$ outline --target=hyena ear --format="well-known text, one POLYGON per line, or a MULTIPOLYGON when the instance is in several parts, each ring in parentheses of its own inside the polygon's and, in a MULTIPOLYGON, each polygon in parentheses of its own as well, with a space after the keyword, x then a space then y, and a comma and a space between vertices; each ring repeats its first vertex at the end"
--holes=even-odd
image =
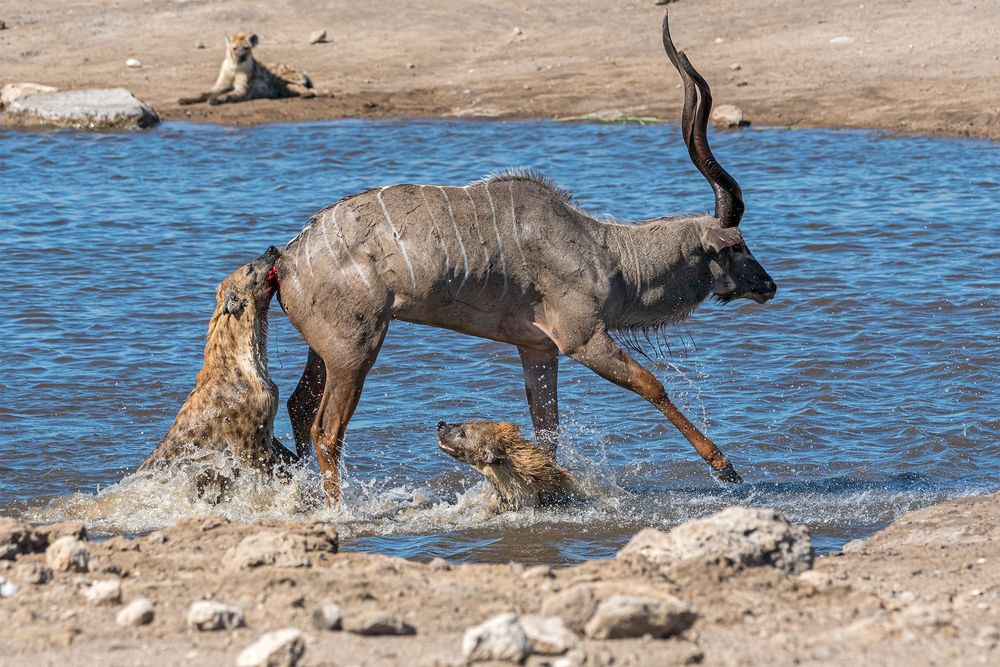
POLYGON ((482 462, 486 465, 491 465, 497 463, 501 460, 501 455, 498 449, 491 447, 487 447, 484 449, 482 462))
POLYGON ((222 313, 232 315, 238 318, 242 315, 246 305, 245 299, 236 294, 235 290, 229 289, 223 298, 222 313))
POLYGON ((719 252, 723 249, 737 245, 742 242, 742 238, 738 228, 725 228, 710 226, 703 229, 700 239, 704 249, 719 252))
POLYGON ((258 36, 255 34, 251 34, 249 37, 249 42, 251 46, 255 48, 258 44, 258 36))

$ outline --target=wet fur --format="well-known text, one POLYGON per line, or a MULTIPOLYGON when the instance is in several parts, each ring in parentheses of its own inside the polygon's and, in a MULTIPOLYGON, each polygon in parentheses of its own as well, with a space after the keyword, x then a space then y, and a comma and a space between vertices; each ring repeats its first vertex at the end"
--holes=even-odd
POLYGON ((237 269, 220 284, 217 292, 216 307, 209 324, 203 366, 196 376, 195 385, 164 438, 142 464, 141 471, 206 451, 228 451, 245 464, 270 474, 282 464, 294 461, 296 457, 273 438, 273 425, 278 403, 278 389, 268 376, 266 345, 270 291, 265 278, 277 255, 275 251, 237 269))
POLYGON ((489 509, 496 512, 562 504, 582 495, 568 470, 558 465, 550 452, 523 437, 517 424, 505 422, 471 421, 459 425, 465 433, 463 458, 453 455, 459 460, 473 465, 490 483, 495 493, 494 500, 489 509))
POLYGON ((258 43, 257 35, 240 32, 226 37, 226 54, 216 81, 211 90, 194 97, 178 99, 178 104, 185 105, 208 101, 212 105, 255 99, 297 97, 309 98, 315 96, 312 83, 307 74, 298 69, 281 64, 263 65, 254 58, 252 50, 258 43))

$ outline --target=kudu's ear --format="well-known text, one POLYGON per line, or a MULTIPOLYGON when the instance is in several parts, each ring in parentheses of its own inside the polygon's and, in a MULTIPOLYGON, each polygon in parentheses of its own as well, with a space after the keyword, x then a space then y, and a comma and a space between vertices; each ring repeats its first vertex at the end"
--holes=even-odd
POLYGON ((246 306, 246 300, 237 294, 233 289, 228 289, 223 299, 222 312, 239 318, 242 314, 246 306))
POLYGON ((737 245, 743 241, 738 227, 725 228, 710 226, 704 228, 701 234, 701 242, 705 250, 710 250, 715 252, 719 252, 723 249, 737 245))

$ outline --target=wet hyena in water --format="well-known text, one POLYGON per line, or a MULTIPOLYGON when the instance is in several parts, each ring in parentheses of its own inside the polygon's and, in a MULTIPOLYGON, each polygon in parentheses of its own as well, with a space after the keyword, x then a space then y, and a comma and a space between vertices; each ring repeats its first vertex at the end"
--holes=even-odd
POLYGON ((274 292, 273 265, 280 253, 272 247, 264 255, 234 271, 218 287, 215 310, 209 323, 203 366, 197 375, 194 388, 183 405, 166 435, 144 461, 139 470, 145 470, 206 452, 230 452, 244 464, 269 474, 298 459, 273 437, 273 425, 278 403, 278 389, 268 376, 266 352, 269 303, 274 292))

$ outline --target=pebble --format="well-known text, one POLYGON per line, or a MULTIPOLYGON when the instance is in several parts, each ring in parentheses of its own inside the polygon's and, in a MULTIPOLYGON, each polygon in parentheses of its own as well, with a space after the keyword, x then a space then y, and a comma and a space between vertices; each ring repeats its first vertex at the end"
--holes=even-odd
POLYGON ((716 127, 725 128, 736 128, 746 126, 750 124, 745 118, 743 111, 740 108, 730 104, 722 104, 713 109, 711 116, 711 120, 716 127))
POLYGON ((70 536, 63 536, 54 541, 46 550, 45 555, 47 564, 53 571, 60 572, 88 572, 91 554, 87 545, 77 538, 70 536))
POLYGON ((0 20, 0 30, 4 30, 8 27, 4 20, 0 20))
POLYGON ((319 31, 315 31, 310 34, 309 40, 309 44, 318 44, 327 42, 327 34, 325 30, 321 30, 319 31))
POLYGON ((187 615, 187 625, 202 631, 210 631, 243 627, 245 623, 243 613, 239 608, 230 606, 213 600, 201 600, 192 604, 187 615))
POLYGON ((306 648, 305 638, 302 632, 295 628, 286 628, 264 634, 254 643, 243 650, 239 655, 236 662, 237 667, 295 667, 304 655, 306 648))
POLYGON ((116 616, 116 623, 121 626, 140 626, 149 624, 154 620, 155 612, 153 602, 147 598, 138 598, 118 612, 116 616))
POLYGON ((467 662, 503 661, 521 663, 531 654, 531 646, 524 630, 514 613, 505 613, 493 617, 478 625, 468 628, 463 636, 462 647, 463 656, 467 662))
POLYGON ((328 602, 318 606, 313 610, 311 618, 313 627, 323 630, 340 630, 342 626, 343 615, 340 607, 334 603, 328 602))
POLYGON ((561 655, 579 646, 580 642, 577 636, 567 628, 563 620, 557 616, 549 617, 531 614, 520 617, 519 622, 528 639, 532 654, 544 655, 561 655))
POLYGON ((348 616, 342 620, 342 629, 355 634, 369 636, 392 635, 412 635, 416 633, 415 628, 398 618, 386 612, 379 610, 371 610, 348 616))
POLYGON ((512 34, 515 36, 519 36, 523 34, 523 32, 521 28, 516 26, 512 29, 512 34))
POLYGON ((577 633, 583 633, 588 621, 597 609, 598 603, 593 591, 589 586, 576 586, 553 595, 543 601, 540 612, 544 616, 560 616, 568 628, 577 633))
POLYGON ((196 49, 202 49, 206 48, 205 43, 201 40, 197 40, 194 45, 196 49))
POLYGON ((6 598, 11 597, 19 591, 19 587, 15 584, 7 580, 3 577, 0 577, 0 598, 6 598))
POLYGON ((614 595, 600 604, 594 615, 587 624, 585 631, 588 638, 602 639, 634 638, 649 635, 655 638, 667 638, 682 632, 691 626, 697 618, 697 614, 689 604, 673 597, 654 598, 623 595, 614 595))
POLYGON ((440 557, 436 557, 427 564, 429 568, 433 571, 447 571, 452 569, 450 563, 446 560, 440 557))
POLYGON ((142 66, 141 62, 137 59, 133 58, 129 58, 126 62, 126 66, 130 68, 139 68, 142 66))
POLYGON ((831 39, 829 44, 840 45, 845 45, 854 43, 856 41, 855 38, 848 36, 839 36, 831 39))
POLYGON ((734 71, 738 71, 742 69, 742 65, 741 65, 737 63, 734 63, 729 66, 730 70, 734 71))
POLYGON ((83 590, 83 594, 86 599, 93 604, 98 605, 115 605, 120 603, 122 598, 121 582, 117 579, 109 579, 111 580, 96 581, 83 590))

